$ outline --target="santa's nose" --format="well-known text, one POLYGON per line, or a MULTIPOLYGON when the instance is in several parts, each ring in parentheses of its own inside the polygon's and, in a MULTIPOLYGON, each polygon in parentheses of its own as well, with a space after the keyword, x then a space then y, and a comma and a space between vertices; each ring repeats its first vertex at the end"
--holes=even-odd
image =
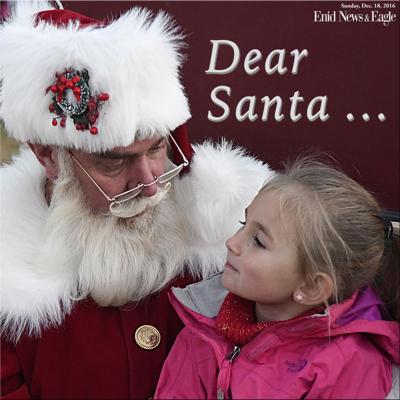
POLYGON ((131 189, 139 185, 139 184, 143 184, 144 186, 140 194, 146 197, 150 197, 156 194, 158 189, 157 178, 153 172, 151 159, 150 160, 144 156, 138 159, 131 168, 132 168, 131 174, 132 178, 129 182, 129 189, 131 189))

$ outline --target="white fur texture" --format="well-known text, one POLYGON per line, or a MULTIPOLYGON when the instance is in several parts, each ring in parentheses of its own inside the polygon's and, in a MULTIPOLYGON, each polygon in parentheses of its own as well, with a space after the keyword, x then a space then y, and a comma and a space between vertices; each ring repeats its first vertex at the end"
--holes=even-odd
MULTIPOLYGON (((41 329, 47 326, 59 324, 72 307, 71 296, 76 296, 77 270, 60 267, 69 254, 58 254, 54 262, 54 271, 47 268, 43 270, 33 264, 43 243, 42 236, 49 212, 43 193, 44 176, 43 169, 29 149, 24 149, 11 165, 0 168, 0 190, 2 195, 1 214, 1 258, 0 262, 1 284, 1 303, 0 310, 2 331, 16 340, 25 329, 32 334, 39 334, 41 329)), ((210 142, 195 147, 196 152, 192 160, 190 173, 174 183, 178 207, 187 230, 185 242, 190 243, 185 251, 186 267, 195 275, 206 277, 223 267, 225 260, 225 241, 239 227, 238 220, 243 218, 245 209, 262 185, 272 174, 268 167, 255 159, 245 156, 243 151, 225 143, 215 148, 210 142)))
POLYGON ((109 25, 99 29, 91 27, 82 28, 76 23, 61 27, 42 22, 34 26, 34 16, 38 8, 24 2, 18 7, 14 16, 0 27, 0 78, 2 85, 0 92, 0 117, 4 120, 8 133, 19 141, 58 145, 82 149, 88 152, 97 152, 131 144, 137 134, 143 139, 156 134, 164 136, 190 118, 189 106, 180 79, 182 37, 174 23, 166 13, 160 13, 154 16, 147 9, 133 8, 109 25), (52 126, 53 115, 48 110, 53 92, 45 93, 46 89, 55 81, 55 72, 64 72, 65 68, 87 69, 90 77, 90 87, 93 94, 107 92, 110 98, 99 111, 99 117, 96 123, 99 132, 95 137, 87 131, 77 131, 71 117, 67 118, 66 127, 52 126))
POLYGON ((224 140, 216 147, 210 142, 206 142, 201 145, 194 146, 195 154, 191 163, 191 172, 176 183, 176 196, 186 220, 189 235, 188 264, 192 271, 203 277, 222 269, 226 259, 226 252, 225 241, 240 228, 239 220, 244 220, 244 212, 247 207, 265 182, 272 177, 273 173, 267 165, 254 158, 247 156, 244 150, 238 147, 234 148, 232 144, 224 140))
MULTIPOLYGON (((48 215, 48 208, 44 195, 44 170, 29 149, 25 149, 14 159, 14 163, 0 169, 0 182, 1 204, 0 210, 1 222, 0 259, 1 264, 0 271, 0 306, 1 330, 12 338, 18 338, 21 333, 26 330, 31 334, 38 334, 43 327, 59 324, 71 307, 70 290, 75 281, 74 271, 68 271, 56 269, 55 273, 47 270, 45 274, 34 268, 33 262, 41 245, 41 239, 45 222, 48 215)), ((63 254, 58 254, 60 260, 69 255, 63 254)))

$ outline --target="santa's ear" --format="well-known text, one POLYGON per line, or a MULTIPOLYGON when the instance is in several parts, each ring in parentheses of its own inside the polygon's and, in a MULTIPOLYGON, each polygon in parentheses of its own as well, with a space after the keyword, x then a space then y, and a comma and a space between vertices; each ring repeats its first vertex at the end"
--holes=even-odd
POLYGON ((28 143, 30 148, 34 153, 38 160, 42 165, 45 169, 45 171, 47 178, 53 181, 57 178, 58 174, 58 169, 56 161, 56 152, 54 146, 44 146, 46 145, 28 143))
POLYGON ((331 296, 333 292, 333 282, 331 277, 327 274, 323 272, 317 272, 314 276, 312 280, 303 283, 294 291, 293 296, 294 301, 299 304, 312 306, 316 306, 325 303, 331 296))

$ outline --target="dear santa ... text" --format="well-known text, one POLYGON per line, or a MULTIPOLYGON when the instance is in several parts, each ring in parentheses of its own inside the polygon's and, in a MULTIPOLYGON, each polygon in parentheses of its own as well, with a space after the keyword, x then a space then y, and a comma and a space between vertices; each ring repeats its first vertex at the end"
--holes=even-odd
MULTIPOLYGON (((298 74, 301 61, 309 55, 308 49, 293 49, 288 57, 286 49, 274 49, 267 54, 264 61, 262 52, 258 49, 252 49, 245 55, 242 66, 246 74, 250 76, 257 74, 262 70, 269 76, 275 74, 284 75, 289 72, 293 75, 298 74)), ((237 121, 242 122, 247 120, 253 122, 260 118, 257 109, 262 108, 261 121, 265 122, 272 118, 268 116, 273 112, 275 121, 282 121, 285 117, 282 111, 283 103, 281 96, 264 96, 259 100, 254 96, 245 96, 236 103, 235 114, 237 121)), ((209 66, 205 73, 209 75, 227 75, 236 70, 240 64, 241 54, 239 46, 230 39, 211 40, 212 47, 209 66), (219 53, 223 46, 225 53, 231 54, 229 61, 225 66, 217 66, 219 53)), ((210 96, 213 103, 218 109, 217 113, 208 110, 208 120, 215 122, 225 121, 230 115, 230 105, 221 98, 221 93, 224 98, 231 96, 232 87, 224 85, 219 85, 212 90, 210 96)), ((311 121, 321 120, 326 121, 329 117, 327 110, 328 96, 316 96, 308 102, 306 111, 307 119, 311 121)), ((290 112, 289 117, 292 122, 298 122, 304 115, 297 109, 305 100, 297 89, 289 99, 290 103, 290 112)))

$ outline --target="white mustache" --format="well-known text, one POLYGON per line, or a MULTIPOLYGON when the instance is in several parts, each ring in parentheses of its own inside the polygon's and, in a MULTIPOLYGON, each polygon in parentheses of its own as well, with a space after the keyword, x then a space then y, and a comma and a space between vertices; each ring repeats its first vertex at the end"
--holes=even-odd
POLYGON ((110 213, 114 216, 120 218, 131 218, 136 216, 146 211, 146 209, 151 208, 157 205, 164 199, 168 192, 171 187, 171 183, 169 182, 162 187, 159 187, 156 194, 148 198, 144 197, 138 198, 134 198, 130 200, 123 203, 111 203, 110 208, 110 213))

